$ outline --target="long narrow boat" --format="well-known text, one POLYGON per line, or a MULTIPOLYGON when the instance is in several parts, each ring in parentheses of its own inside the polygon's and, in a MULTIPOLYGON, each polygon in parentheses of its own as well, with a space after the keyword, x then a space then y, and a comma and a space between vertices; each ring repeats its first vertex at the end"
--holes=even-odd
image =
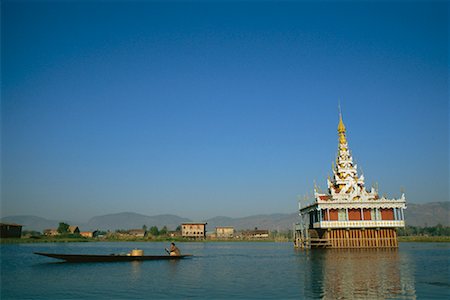
POLYGON ((121 254, 99 255, 70 254, 56 254, 50 253, 34 252, 35 254, 63 260, 67 262, 114 262, 135 261, 158 260, 177 260, 185 258, 192 257, 192 255, 182 255, 178 256, 162 255, 135 255, 121 254))

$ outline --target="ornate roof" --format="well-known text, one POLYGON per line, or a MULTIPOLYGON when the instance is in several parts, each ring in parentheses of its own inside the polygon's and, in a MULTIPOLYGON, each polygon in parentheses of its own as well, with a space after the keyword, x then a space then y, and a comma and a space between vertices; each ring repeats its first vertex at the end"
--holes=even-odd
POLYGON ((388 199, 384 197, 380 198, 376 189, 373 186, 370 191, 365 188, 364 176, 358 174, 357 166, 354 162, 348 144, 346 133, 346 128, 343 121, 341 112, 339 115, 339 121, 337 129, 338 135, 338 150, 336 160, 332 165, 333 176, 327 180, 328 189, 326 193, 320 193, 315 187, 315 202, 323 204, 338 204, 342 207, 351 205, 353 207, 359 203, 361 207, 378 206, 380 205, 385 207, 390 202, 397 203, 401 202, 403 207, 405 202, 405 198, 403 194, 400 199, 388 199))

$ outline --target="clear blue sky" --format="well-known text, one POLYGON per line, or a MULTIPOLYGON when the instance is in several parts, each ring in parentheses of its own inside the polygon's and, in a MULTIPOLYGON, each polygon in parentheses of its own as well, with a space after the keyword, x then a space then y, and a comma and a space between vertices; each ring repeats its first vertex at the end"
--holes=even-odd
POLYGON ((199 220, 221 215, 236 217, 257 214, 296 212, 298 197, 312 192, 314 179, 323 190, 337 151, 338 104, 340 100, 353 157, 364 172, 368 188, 377 181, 381 194, 398 198, 402 187, 409 202, 418 203, 449 200, 449 153, 448 56, 449 4, 445 2, 283 2, 160 3, 147 1, 128 2, 48 1, 1 1, 1 61, 2 65, 1 108, 1 200, 2 216, 31 214, 53 219, 86 220, 95 215, 129 211, 152 215, 168 213, 199 220))

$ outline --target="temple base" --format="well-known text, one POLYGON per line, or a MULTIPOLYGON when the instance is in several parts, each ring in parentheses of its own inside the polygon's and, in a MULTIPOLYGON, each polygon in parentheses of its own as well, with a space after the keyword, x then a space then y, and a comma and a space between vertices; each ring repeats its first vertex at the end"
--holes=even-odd
POLYGON ((308 229, 308 238, 300 237, 296 244, 297 246, 303 248, 398 248, 398 239, 396 230, 391 228, 383 228, 381 229, 328 229, 330 230, 322 229, 308 229))

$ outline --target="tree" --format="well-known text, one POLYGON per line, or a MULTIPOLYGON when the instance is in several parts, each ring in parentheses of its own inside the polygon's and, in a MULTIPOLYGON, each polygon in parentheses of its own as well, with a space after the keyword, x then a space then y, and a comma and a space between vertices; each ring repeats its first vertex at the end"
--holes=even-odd
POLYGON ((163 226, 163 227, 159 232, 160 235, 167 235, 168 230, 166 226, 163 226))
POLYGON ((147 226, 144 224, 142 227, 143 230, 146 231, 147 231, 147 226))
POLYGON ((149 231, 151 235, 156 236, 160 235, 159 234, 159 231, 157 226, 152 226, 149 231))
POLYGON ((22 236, 29 237, 37 237, 41 236, 41 232, 32 230, 26 230, 22 231, 22 236))
POLYGON ((65 222, 60 222, 57 230, 59 234, 65 234, 69 232, 69 224, 63 223, 65 222))
POLYGON ((176 230, 177 232, 181 232, 182 230, 181 225, 180 225, 178 226, 177 226, 176 230))

